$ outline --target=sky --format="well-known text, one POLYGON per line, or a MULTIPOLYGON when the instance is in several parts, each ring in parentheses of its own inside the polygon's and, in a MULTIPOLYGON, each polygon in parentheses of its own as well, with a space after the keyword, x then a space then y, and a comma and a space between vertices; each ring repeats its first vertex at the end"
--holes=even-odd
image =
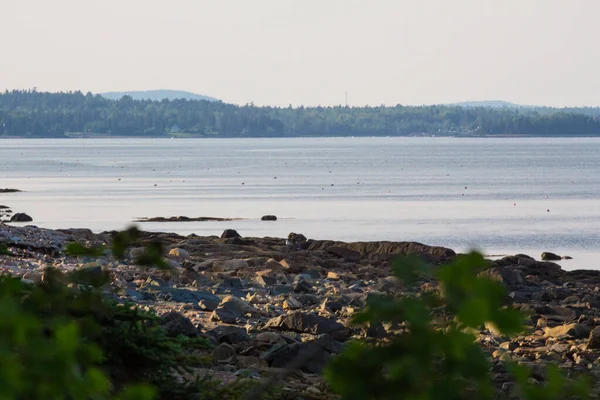
POLYGON ((40 92, 77 90, 94 92, 163 89, 185 90, 218 98, 229 103, 286 106, 344 104, 347 92, 349 105, 441 104, 461 101, 504 100, 529 105, 574 106, 600 106, 600 23, 600 0, 182 0, 0 0, 0 90, 37 88, 40 92))

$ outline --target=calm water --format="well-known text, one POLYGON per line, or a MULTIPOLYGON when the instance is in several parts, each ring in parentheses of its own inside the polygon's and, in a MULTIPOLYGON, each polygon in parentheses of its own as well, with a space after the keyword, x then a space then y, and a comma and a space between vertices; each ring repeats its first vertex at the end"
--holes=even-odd
POLYGON ((15 187, 26 192, 0 195, 0 203, 31 215, 38 226, 55 228, 86 227, 99 231, 123 228, 136 217, 171 216, 177 215, 252 218, 235 222, 143 223, 142 229, 177 232, 182 234, 217 235, 227 228, 235 228, 244 236, 286 236, 290 232, 300 232, 311 238, 357 241, 382 240, 413 241, 446 246, 461 251, 476 247, 489 254, 511 254, 522 252, 538 257, 543 250, 574 256, 574 260, 562 262, 565 268, 600 268, 600 139, 557 139, 353 138, 239 139, 206 140, 164 139, 0 140, 0 187, 15 187), (263 214, 275 214, 281 219, 276 222, 257 221, 263 214))

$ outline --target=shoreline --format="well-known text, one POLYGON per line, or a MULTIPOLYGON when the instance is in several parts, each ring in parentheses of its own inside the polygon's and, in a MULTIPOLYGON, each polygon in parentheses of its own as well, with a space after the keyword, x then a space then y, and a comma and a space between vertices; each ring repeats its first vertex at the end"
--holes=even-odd
MULTIPOLYGON (((226 383, 236 379, 236 371, 243 370, 263 378, 277 371, 297 354, 301 345, 314 342, 326 335, 330 344, 319 358, 299 368, 300 379, 283 379, 285 389, 306 395, 309 387, 315 387, 326 399, 329 394, 321 373, 328 360, 340 352, 347 341, 356 338, 382 339, 395 334, 394 328, 385 326, 372 330, 351 327, 348 322, 356 312, 364 308, 368 296, 379 294, 402 296, 405 290, 392 275, 391 268, 395 256, 416 254, 434 267, 456 258, 456 253, 451 249, 412 242, 343 242, 307 239, 300 235, 291 235, 287 238, 246 238, 229 229, 220 236, 180 235, 162 232, 142 232, 123 260, 115 260, 110 255, 76 258, 64 254, 66 244, 74 241, 89 246, 110 243, 113 232, 94 233, 88 229, 48 229, 0 224, 0 239, 12 255, 0 255, 0 271, 33 283, 42 280, 45 267, 51 264, 62 270, 106 271, 110 273, 113 299, 120 302, 131 302, 161 315, 173 311, 194 325, 194 333, 209 339, 216 349, 207 351, 213 362, 211 366, 194 371, 199 376, 213 374, 226 383), (140 268, 135 262, 146 244, 161 242, 170 271, 140 268)), ((513 255, 489 262, 489 267, 479 274, 503 283, 507 289, 507 305, 529 312, 525 333, 511 338, 496 335, 492 327, 483 327, 477 333, 477 339, 495 365, 511 360, 538 368, 552 361, 571 373, 590 372, 600 357, 600 352, 590 332, 600 324, 600 271, 588 270, 565 271, 556 263, 536 260, 526 255, 513 255)), ((508 390, 506 375, 495 374, 494 385, 499 393, 508 390)), ((427 279, 421 284, 420 292, 438 290, 435 280, 427 279)))

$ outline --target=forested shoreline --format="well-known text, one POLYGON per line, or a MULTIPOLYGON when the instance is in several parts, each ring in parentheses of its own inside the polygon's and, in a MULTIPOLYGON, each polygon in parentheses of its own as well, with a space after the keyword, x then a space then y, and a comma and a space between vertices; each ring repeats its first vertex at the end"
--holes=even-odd
POLYGON ((528 136, 600 136, 600 108, 491 108, 442 105, 420 106, 391 106, 347 107, 342 106, 314 107, 261 107, 250 104, 241 106, 217 101, 193 100, 134 100, 128 96, 113 101, 98 95, 80 92, 52 93, 27 90, 0 92, 0 136, 39 137, 120 136, 168 137, 173 136, 210 137, 274 137, 341 136, 487 136, 519 135, 528 136))

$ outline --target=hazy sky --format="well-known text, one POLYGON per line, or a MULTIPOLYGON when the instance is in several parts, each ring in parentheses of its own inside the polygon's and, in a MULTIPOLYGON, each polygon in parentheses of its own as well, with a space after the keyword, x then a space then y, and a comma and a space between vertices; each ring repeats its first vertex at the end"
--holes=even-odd
POLYGON ((473 100, 499 99, 526 104, 565 105, 600 105, 600 0, 194 0, 0 0, 0 89, 36 88, 46 91, 77 90, 97 92, 168 88, 186 90, 219 98, 226 102, 283 105, 342 104, 347 91, 350 105, 425 104, 473 100))

